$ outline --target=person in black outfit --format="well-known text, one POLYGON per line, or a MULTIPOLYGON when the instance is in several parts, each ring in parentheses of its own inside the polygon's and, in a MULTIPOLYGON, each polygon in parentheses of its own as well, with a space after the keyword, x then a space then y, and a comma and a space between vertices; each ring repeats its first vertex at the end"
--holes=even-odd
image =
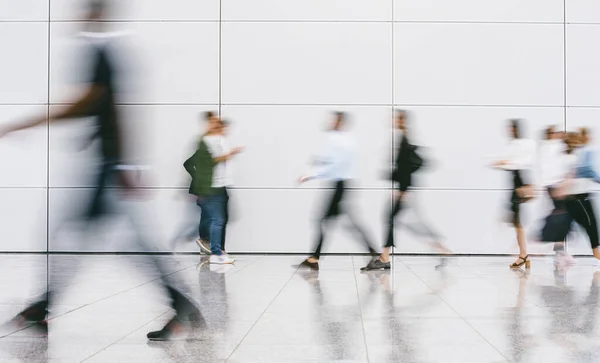
MULTIPOLYGON (((97 41, 103 34, 98 31, 101 27, 101 21, 107 10, 105 1, 90 1, 88 16, 88 25, 96 34, 92 43, 92 62, 90 84, 79 99, 65 109, 54 114, 4 128, 0 132, 0 136, 16 131, 34 127, 49 122, 54 122, 81 117, 95 117, 97 130, 93 137, 101 143, 101 164, 95 184, 93 197, 81 218, 88 228, 101 217, 111 212, 111 208, 106 203, 105 195, 111 182, 116 181, 125 195, 130 195, 135 191, 135 187, 126 169, 122 167, 123 157, 122 152, 124 143, 121 123, 115 100, 117 71, 110 42, 97 41)), ((160 274, 162 284, 169 296, 177 315, 161 330, 147 334, 150 340, 168 340, 173 334, 189 328, 199 326, 203 319, 195 303, 174 287, 173 281, 167 281, 168 271, 161 265, 159 260, 154 259, 152 265, 160 274)), ((49 307, 57 292, 56 287, 48 286, 47 292, 34 303, 17 315, 13 321, 46 327, 45 321, 49 307)), ((138 237, 139 247, 148 250, 142 239, 138 237)), ((58 285, 65 286, 63 281, 58 285)), ((56 281, 54 276, 50 281, 56 281)))
MULTIPOLYGON (((423 161, 416 152, 417 147, 410 143, 406 126, 407 112, 404 110, 397 110, 395 127, 402 136, 396 157, 393 171, 391 177, 392 181, 397 184, 393 192, 393 206, 390 214, 387 220, 387 237, 382 254, 377 258, 373 259, 367 266, 362 268, 362 270, 368 270, 389 269, 391 266, 389 257, 392 248, 395 247, 394 234, 395 220, 400 211, 404 209, 406 200, 407 192, 413 183, 413 173, 421 167, 423 161)), ((450 252, 438 241, 439 236, 428 228, 422 221, 421 223, 426 235, 432 239, 435 247, 444 253, 450 252)))

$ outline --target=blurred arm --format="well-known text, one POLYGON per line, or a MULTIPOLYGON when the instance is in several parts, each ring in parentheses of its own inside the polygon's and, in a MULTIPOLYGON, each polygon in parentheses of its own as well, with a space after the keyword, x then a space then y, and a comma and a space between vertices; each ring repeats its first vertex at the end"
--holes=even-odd
POLYGON ((22 123, 13 125, 6 128, 3 133, 5 134, 38 126, 46 122, 53 122, 87 116, 92 112, 97 102, 103 95, 106 91, 104 86, 94 85, 87 88, 83 93, 74 103, 55 113, 48 116, 44 115, 27 121, 22 123))
POLYGON ((593 179, 595 182, 600 183, 600 176, 595 170, 593 166, 592 152, 589 149, 585 154, 584 159, 584 163, 582 167, 581 174, 582 176, 586 178, 593 179))

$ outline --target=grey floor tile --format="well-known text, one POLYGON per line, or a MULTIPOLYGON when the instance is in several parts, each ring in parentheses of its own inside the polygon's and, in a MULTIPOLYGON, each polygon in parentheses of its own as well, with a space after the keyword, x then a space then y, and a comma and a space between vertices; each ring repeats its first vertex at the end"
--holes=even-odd
POLYGON ((497 363, 600 362, 600 318, 600 272, 595 272, 590 259, 582 258, 571 268, 555 269, 550 258, 534 258, 530 273, 509 271, 510 257, 476 257, 394 256, 391 271, 362 273, 358 270, 370 259, 365 256, 327 256, 322 259, 319 273, 292 268, 303 256, 240 256, 234 266, 212 266, 198 255, 156 256, 164 265, 164 271, 197 302, 206 320, 206 326, 184 339, 166 343, 148 343, 145 333, 161 328, 173 315, 164 292, 156 282, 159 277, 150 260, 144 256, 76 255, 0 255, 0 319, 8 321, 45 288, 48 270, 53 273, 50 280, 53 287, 64 287, 51 310, 49 336, 45 338, 33 329, 18 329, 11 325, 0 326, 0 362, 171 362, 250 363, 254 362, 299 363, 332 362, 497 363))

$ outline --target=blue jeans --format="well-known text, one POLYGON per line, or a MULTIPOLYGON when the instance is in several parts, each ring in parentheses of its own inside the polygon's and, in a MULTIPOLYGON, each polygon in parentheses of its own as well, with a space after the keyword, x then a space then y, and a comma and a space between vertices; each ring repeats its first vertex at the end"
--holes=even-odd
POLYGON ((211 245, 211 253, 215 255, 222 255, 221 244, 222 235, 225 223, 224 217, 225 209, 225 195, 220 189, 216 193, 199 199, 197 203, 202 211, 201 223, 199 229, 203 229, 202 222, 203 218, 208 225, 210 245, 211 245))
POLYGON ((210 239, 210 221, 207 213, 203 211, 201 213, 200 222, 198 228, 198 234, 200 238, 204 241, 209 241, 210 239))

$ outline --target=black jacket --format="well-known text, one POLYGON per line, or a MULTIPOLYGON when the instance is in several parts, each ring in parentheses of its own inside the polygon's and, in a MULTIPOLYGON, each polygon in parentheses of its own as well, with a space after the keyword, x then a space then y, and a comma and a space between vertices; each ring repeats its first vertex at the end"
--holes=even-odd
POLYGON ((399 148, 398 148, 395 160, 394 170, 392 174, 392 180, 398 183, 398 189, 401 191, 405 191, 411 186, 413 169, 411 164, 411 159, 416 147, 410 143, 406 136, 403 136, 399 148))

